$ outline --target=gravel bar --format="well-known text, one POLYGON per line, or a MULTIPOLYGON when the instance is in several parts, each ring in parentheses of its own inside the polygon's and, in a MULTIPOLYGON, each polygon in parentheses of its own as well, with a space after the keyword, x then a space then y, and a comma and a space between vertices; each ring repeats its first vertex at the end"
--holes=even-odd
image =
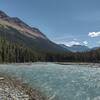
POLYGON ((0 76, 0 100, 48 100, 46 99, 42 96, 40 95, 38 91, 34 90, 26 85, 27 84, 24 84, 19 81, 8 77, 2 76, 0 76))

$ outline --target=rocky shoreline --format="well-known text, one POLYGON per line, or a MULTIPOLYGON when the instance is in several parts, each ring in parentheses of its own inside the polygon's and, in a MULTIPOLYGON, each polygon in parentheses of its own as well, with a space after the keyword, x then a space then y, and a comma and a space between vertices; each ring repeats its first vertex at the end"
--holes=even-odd
POLYGON ((48 100, 46 98, 41 95, 38 91, 34 90, 28 86, 28 85, 24 83, 19 80, 17 80, 13 78, 6 76, 1 76, 0 74, 0 100, 48 100))

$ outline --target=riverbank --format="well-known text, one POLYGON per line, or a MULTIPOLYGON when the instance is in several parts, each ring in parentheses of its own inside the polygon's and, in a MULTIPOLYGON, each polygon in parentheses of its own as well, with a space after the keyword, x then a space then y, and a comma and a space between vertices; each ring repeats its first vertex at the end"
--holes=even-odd
POLYGON ((9 76, 0 75, 0 100, 46 100, 38 91, 34 90, 25 83, 21 82, 21 81, 14 78, 8 77, 9 76))
POLYGON ((56 62, 56 64, 65 65, 88 65, 88 67, 100 67, 100 63, 90 63, 78 62, 56 62))
POLYGON ((2 65, 6 65, 4 64, 9 65, 14 65, 12 64, 17 65, 28 65, 37 64, 41 64, 45 63, 43 64, 52 63, 65 65, 73 65, 77 64, 82 65, 86 65, 93 64, 91 65, 95 64, 93 65, 98 64, 100 64, 100 63, 87 62, 25 62, 23 63, 0 63, 2 65))

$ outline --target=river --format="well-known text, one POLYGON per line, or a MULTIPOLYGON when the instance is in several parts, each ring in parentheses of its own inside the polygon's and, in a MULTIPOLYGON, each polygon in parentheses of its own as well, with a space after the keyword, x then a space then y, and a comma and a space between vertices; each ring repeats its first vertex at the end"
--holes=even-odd
POLYGON ((51 63, 35 63, 31 64, 11 64, 5 65, 7 64, 1 64, 0 67, 0 73, 5 74, 7 74, 18 78, 23 80, 23 81, 27 83, 33 88, 35 88, 45 95, 48 96, 49 100, 100 100, 100 68, 93 68, 89 66, 91 65, 77 65, 79 64, 73 65, 63 65, 51 63))

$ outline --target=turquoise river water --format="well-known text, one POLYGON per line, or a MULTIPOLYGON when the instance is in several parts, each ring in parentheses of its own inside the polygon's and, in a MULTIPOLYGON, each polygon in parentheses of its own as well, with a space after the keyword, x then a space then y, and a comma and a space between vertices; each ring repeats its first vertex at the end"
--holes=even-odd
POLYGON ((0 73, 4 73, 10 75, 15 76, 15 77, 23 79, 23 81, 27 82, 30 86, 39 90, 47 96, 48 96, 49 100, 100 100, 100 68, 92 68, 88 66, 90 65, 62 65, 51 63, 34 63, 32 64, 16 64, 0 65, 0 73))

